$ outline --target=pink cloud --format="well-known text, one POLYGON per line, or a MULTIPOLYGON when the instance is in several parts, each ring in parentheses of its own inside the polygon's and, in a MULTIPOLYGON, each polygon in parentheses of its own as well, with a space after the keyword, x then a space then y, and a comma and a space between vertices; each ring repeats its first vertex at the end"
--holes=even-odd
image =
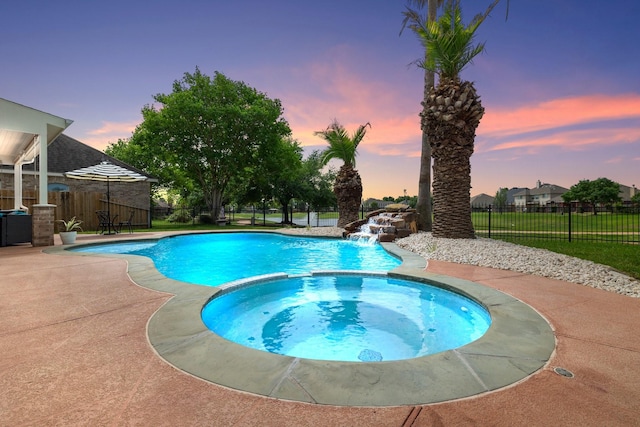
POLYGON ((79 138, 84 143, 92 147, 102 151, 111 143, 115 143, 119 139, 130 137, 135 128, 140 123, 131 121, 127 122, 111 122, 103 121, 100 127, 88 130, 79 138))
POLYGON ((407 102, 407 95, 401 84, 395 86, 382 81, 370 80, 367 75, 356 71, 350 66, 346 48, 342 47, 337 49, 315 62, 294 71, 294 78, 298 78, 303 82, 299 85, 291 84, 284 89, 284 94, 280 96, 285 108, 285 115, 291 126, 294 136, 304 147, 323 143, 313 132, 326 128, 335 118, 350 131, 368 122, 372 125, 360 147, 364 150, 380 152, 389 148, 379 148, 405 144, 412 141, 419 147, 421 134, 418 113, 420 109, 420 93, 416 95, 415 106, 407 102))
POLYGON ((101 127, 93 130, 88 131, 87 134, 92 135, 112 135, 116 134, 120 135, 125 134, 130 135, 135 129, 139 122, 103 122, 101 127))
POLYGON ((556 128, 563 126, 575 125, 610 120, 617 120, 633 118, 640 118, 640 94, 626 94, 617 96, 595 95, 588 95, 579 97, 558 99, 531 105, 527 105, 514 109, 510 107, 487 108, 486 113, 481 122, 477 133, 493 137, 505 137, 511 135, 556 128))
POLYGON ((485 149, 482 151, 495 151, 513 149, 527 149, 531 153, 539 152, 544 147, 556 146, 568 150, 581 150, 591 146, 628 144, 640 141, 640 129, 636 128, 622 127, 613 127, 609 128, 557 131, 549 135, 543 136, 530 136, 515 138, 506 142, 496 144, 485 149))
MULTIPOLYGON (((311 77, 313 90, 299 90, 287 93, 282 99, 286 109, 285 114, 292 128, 294 136, 303 146, 318 145, 322 143, 313 133, 324 128, 336 117, 350 131, 369 121, 372 126, 361 146, 361 150, 383 155, 394 155, 416 157, 420 155, 421 132, 418 114, 420 110, 419 100, 420 92, 411 95, 417 97, 415 106, 408 103, 406 90, 384 82, 368 80, 367 76, 352 70, 343 52, 339 51, 334 55, 297 70, 300 76, 311 77)), ((640 119, 640 94, 626 94, 616 96, 590 95, 550 100, 520 107, 489 106, 477 132, 476 152, 500 151, 515 149, 522 151, 521 155, 538 153, 543 147, 560 147, 564 149, 581 150, 598 145, 630 144, 640 140, 640 126, 619 124, 614 122, 628 119, 640 119), (596 129, 585 130, 567 129, 572 126, 589 126, 596 129)))

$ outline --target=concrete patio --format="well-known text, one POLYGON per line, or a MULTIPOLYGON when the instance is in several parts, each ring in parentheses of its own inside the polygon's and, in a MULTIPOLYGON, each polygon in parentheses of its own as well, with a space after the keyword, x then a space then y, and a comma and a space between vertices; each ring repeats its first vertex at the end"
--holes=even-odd
MULTIPOLYGON (((269 398, 230 389, 201 380, 175 368, 157 355, 146 336, 149 319, 172 295, 144 288, 133 283, 127 273, 127 262, 123 259, 83 256, 61 256, 43 253, 42 249, 25 245, 0 248, 0 318, 3 323, 0 341, 0 426, 109 425, 315 426, 541 425, 620 426, 640 425, 640 300, 575 284, 507 271, 431 261, 428 271, 473 281, 506 293, 535 308, 551 325, 556 335, 556 350, 546 367, 514 385, 464 399, 429 405, 354 407, 309 404, 269 398), (562 368, 574 373, 573 379, 557 374, 553 368, 562 368)), ((111 236, 81 235, 83 242, 130 238, 125 235, 111 236)))

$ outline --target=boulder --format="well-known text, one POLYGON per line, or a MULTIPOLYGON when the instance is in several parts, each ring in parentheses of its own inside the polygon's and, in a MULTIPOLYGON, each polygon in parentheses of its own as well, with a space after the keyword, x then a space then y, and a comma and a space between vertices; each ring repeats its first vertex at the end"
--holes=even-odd
POLYGON ((378 235, 378 241, 381 242, 392 242, 396 239, 396 235, 395 234, 383 233, 378 235))

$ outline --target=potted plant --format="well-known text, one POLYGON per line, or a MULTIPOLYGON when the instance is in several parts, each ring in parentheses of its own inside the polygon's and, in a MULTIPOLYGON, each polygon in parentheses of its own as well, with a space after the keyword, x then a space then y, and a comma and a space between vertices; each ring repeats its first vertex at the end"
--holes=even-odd
POLYGON ((81 220, 77 220, 75 216, 68 221, 62 220, 58 220, 58 222, 61 222, 63 230, 59 232, 63 245, 76 243, 75 242, 77 235, 77 230, 83 231, 80 225, 82 222, 81 220))

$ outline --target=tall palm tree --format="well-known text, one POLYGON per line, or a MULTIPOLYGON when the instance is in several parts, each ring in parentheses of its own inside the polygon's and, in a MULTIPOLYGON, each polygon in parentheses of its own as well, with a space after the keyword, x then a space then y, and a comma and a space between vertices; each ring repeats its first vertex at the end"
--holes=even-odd
POLYGON ((434 161, 433 166, 433 182, 434 214, 432 232, 435 237, 458 238, 475 238, 471 217, 470 194, 470 158, 474 150, 475 131, 484 113, 479 97, 472 82, 460 79, 460 72, 473 58, 484 50, 484 43, 473 45, 474 34, 480 25, 500 0, 494 0, 484 13, 476 16, 468 26, 463 25, 459 3, 448 3, 441 17, 436 21, 417 26, 415 30, 421 39, 426 51, 425 61, 420 66, 439 74, 439 82, 430 92, 424 103, 421 126, 428 135, 434 161))
MULTIPOLYGON (((431 182, 431 149, 426 131, 423 128, 421 143, 421 156, 418 189, 418 197, 416 207, 418 214, 418 229, 425 231, 431 231, 432 227, 431 182)), ((426 4, 427 10, 426 23, 435 22, 437 15, 437 9, 442 6, 445 0, 407 0, 409 5, 403 13, 404 18, 401 32, 406 27, 410 27, 415 33, 425 21, 419 10, 423 9, 426 4), (410 5, 414 5, 419 9, 411 9, 410 5)), ((424 79, 423 98, 423 102, 426 100, 430 91, 435 85, 435 74, 433 70, 429 70, 425 68, 424 79)))
POLYGON ((330 145, 322 154, 322 162, 326 165, 331 159, 338 159, 345 162, 340 168, 333 186, 333 190, 337 198, 339 217, 337 227, 343 227, 352 222, 358 220, 358 216, 362 197, 362 187, 361 178, 355 167, 355 163, 358 146, 366 134, 366 128, 369 124, 362 125, 350 136, 341 124, 334 120, 326 130, 314 132, 314 134, 323 138, 330 145))

